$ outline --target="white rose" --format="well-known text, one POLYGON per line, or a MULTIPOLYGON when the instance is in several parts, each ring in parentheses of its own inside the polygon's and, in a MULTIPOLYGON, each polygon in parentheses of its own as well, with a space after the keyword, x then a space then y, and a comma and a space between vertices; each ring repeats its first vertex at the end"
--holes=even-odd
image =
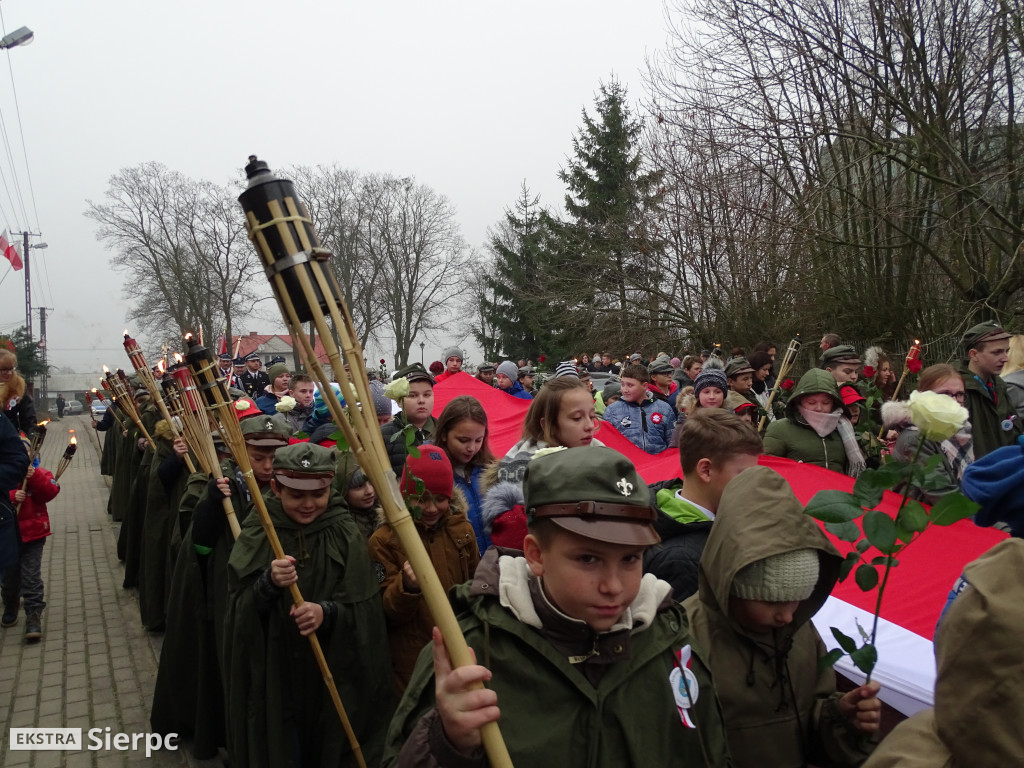
POLYGON ((384 391, 385 396, 397 402, 401 402, 404 397, 408 396, 410 389, 408 380, 404 376, 394 380, 387 385, 384 391))
POLYGON ((968 411, 950 396, 929 391, 913 391, 910 396, 911 422, 918 427, 927 439, 942 441, 949 438, 961 429, 969 417, 968 411))
POLYGON ((296 400, 290 396, 282 396, 275 406, 276 410, 281 413, 286 413, 294 409, 296 405, 296 400))

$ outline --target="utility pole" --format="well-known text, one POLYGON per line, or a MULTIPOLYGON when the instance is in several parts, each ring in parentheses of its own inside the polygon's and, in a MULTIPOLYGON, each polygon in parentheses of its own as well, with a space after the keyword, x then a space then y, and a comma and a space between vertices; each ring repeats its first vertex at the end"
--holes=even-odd
MULTIPOLYGON (((31 247, 29 241, 29 236, 41 236, 41 233, 34 233, 27 231, 21 232, 11 232, 12 235, 23 235, 23 252, 22 256, 24 265, 25 295, 26 328, 28 336, 28 340, 31 342, 33 338, 32 317, 31 282, 30 275, 30 253, 31 247)), ((43 248, 47 247, 44 242, 34 247, 39 247, 43 248)))
POLYGON ((53 308, 39 307, 40 319, 40 348, 42 352, 42 371, 40 387, 39 401, 44 411, 47 407, 48 399, 48 357, 46 327, 47 311, 53 311, 53 308))

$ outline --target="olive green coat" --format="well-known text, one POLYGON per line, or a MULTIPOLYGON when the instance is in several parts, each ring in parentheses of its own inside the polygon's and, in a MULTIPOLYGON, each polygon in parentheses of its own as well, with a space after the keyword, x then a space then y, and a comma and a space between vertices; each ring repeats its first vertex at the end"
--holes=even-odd
POLYGON ((1021 652, 1020 632, 1024 622, 1024 592, 1019 575, 1024 573, 1024 539, 1007 539, 965 568, 964 576, 970 585, 951 605, 936 633, 935 644, 937 671, 934 708, 919 713, 896 727, 866 764, 865 768, 1000 768, 1021 765, 1024 754, 1024 703, 1024 656, 1021 652))
MULTIPOLYGON (((293 605, 289 591, 283 589, 264 612, 252 587, 274 558, 256 513, 245 519, 228 561, 229 593, 224 668, 227 677, 228 737, 231 764, 251 768, 355 766, 355 760, 313 655, 309 640, 301 636, 289 611, 293 605)), ((268 492, 264 497, 285 553, 296 558, 299 589, 305 601, 332 601, 338 610, 332 629, 321 627, 317 634, 368 767, 378 765, 393 704, 391 666, 378 582, 372 572, 366 546, 341 497, 333 493, 327 511, 304 527, 289 520, 277 498, 268 492)))
POLYGON ((797 407, 798 400, 803 395, 823 393, 831 395, 838 405, 842 406, 837 385, 831 373, 821 369, 811 369, 802 377, 794 388, 786 405, 786 418, 773 421, 768 427, 763 441, 765 453, 823 467, 844 474, 847 469, 847 455, 837 429, 823 439, 803 420, 797 407))
POLYGON ((995 403, 984 386, 969 369, 965 362, 957 366, 965 385, 966 395, 964 404, 970 415, 975 461, 998 448, 1013 444, 1024 429, 1024 421, 1018 418, 1011 419, 1017 415, 1014 405, 1008 394, 1006 384, 1000 376, 993 376, 996 398, 995 403), (1012 427, 1008 430, 1003 429, 1003 422, 1012 419, 1012 427))
POLYGON ((870 748, 839 714, 834 672, 830 667, 818 672, 818 660, 827 653, 810 619, 824 603, 836 581, 841 557, 813 519, 807 516, 785 481, 769 468, 755 467, 742 472, 725 489, 700 564, 698 593, 683 602, 697 646, 704 648, 723 710, 730 751, 738 768, 797 768, 808 764, 853 766, 864 760, 870 748), (804 549, 819 551, 820 575, 812 595, 800 604, 790 625, 770 633, 753 633, 737 624, 728 613, 733 578, 745 566, 773 555, 804 549))
MULTIPOLYGON (((452 594, 460 626, 478 661, 494 673, 487 686, 496 692, 501 713, 500 728, 514 766, 573 768, 580 765, 589 768, 730 766, 715 689, 700 656, 695 654, 690 666, 699 681, 699 694, 692 712, 697 729, 687 728, 681 721, 668 680, 676 661, 675 653, 693 641, 680 606, 665 600, 647 623, 635 626, 629 635, 629 657, 609 663, 596 686, 536 628, 516 617, 498 595, 513 592, 508 575, 527 568, 523 558, 499 557, 501 551, 492 547, 485 555, 472 582, 458 586, 452 594)), ((438 759, 418 744, 424 728, 420 718, 435 718, 432 653, 429 647, 424 650, 389 731, 384 766, 438 768, 438 759), (405 752, 401 747, 413 736, 405 752)), ((644 579, 661 586, 663 596, 670 594, 670 586, 649 574, 644 579)))

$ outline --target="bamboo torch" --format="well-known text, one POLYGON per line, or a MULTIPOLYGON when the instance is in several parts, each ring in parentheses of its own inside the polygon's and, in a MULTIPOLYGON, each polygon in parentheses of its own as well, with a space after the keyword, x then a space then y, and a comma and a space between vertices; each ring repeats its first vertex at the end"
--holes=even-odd
MULTIPOLYGON (((162 416, 167 422, 173 438, 182 437, 181 431, 178 425, 171 416, 161 395, 152 372, 135 340, 130 337, 125 329, 123 346, 138 375, 140 380, 149 392, 162 416)), ((195 473, 196 469, 189 455, 185 454, 184 459, 190 473, 195 473)))
POLYGON ((122 371, 118 368, 118 375, 113 375, 104 364, 103 368, 106 378, 101 381, 102 386, 108 391, 123 413, 127 415, 131 421, 151 446, 155 451, 155 442, 148 432, 141 419, 141 415, 131 391, 131 386, 122 371))
POLYGON ((788 373, 793 364, 800 349, 801 344, 798 333, 797 336, 791 340, 787 348, 779 370, 775 385, 771 392, 765 408, 766 412, 759 423, 758 430, 760 432, 764 430, 768 419, 768 415, 771 411, 772 404, 782 382, 788 373))
MULTIPOLYGON (((345 399, 354 390, 362 408, 351 401, 347 415, 336 397, 325 397, 328 408, 367 477, 379 493, 387 518, 401 543, 420 584, 423 595, 455 666, 472 665, 473 659, 448 600, 404 502, 395 477, 391 471, 384 444, 375 416, 361 347, 337 280, 325 264, 331 254, 321 246, 305 206, 298 199, 291 181, 277 178, 264 163, 252 155, 245 169, 249 188, 238 197, 246 217, 247 234, 260 256, 289 331, 302 347, 310 373, 323 392, 330 392, 329 380, 302 326, 306 321, 315 325, 345 399), (334 331, 341 338, 342 350, 334 342, 334 331), (351 375, 345 370, 345 359, 350 365, 351 375)), ((511 760, 496 722, 482 728, 482 740, 493 768, 511 768, 511 760)))
MULTIPOLYGON (((189 369, 184 363, 181 355, 175 354, 176 364, 168 369, 164 377, 163 387, 171 392, 172 401, 185 430, 189 435, 189 442, 203 467, 205 473, 219 481, 223 476, 211 434, 211 425, 189 369)), ((240 526, 230 499, 223 497, 222 504, 233 538, 237 539, 240 532, 240 526)))
MULTIPOLYGON (((255 509, 272 550, 275 559, 282 559, 286 556, 272 523, 246 451, 237 411, 228 394, 224 379, 220 375, 217 360, 211 352, 189 335, 185 338, 188 346, 185 359, 206 406, 214 417, 225 443, 231 452, 242 473, 255 509)), ((308 638, 318 665, 355 757, 361 768, 366 768, 361 748, 352 728, 316 634, 311 632, 308 638)), ((289 588, 294 604, 301 607, 304 601, 297 584, 292 584, 289 588)))
POLYGON ((71 462, 77 450, 77 440, 74 434, 74 430, 69 430, 71 435, 69 442, 64 453, 60 459, 53 480, 58 481, 71 462))
MULTIPOLYGON (((920 340, 915 339, 913 345, 908 350, 902 374, 894 390, 891 400, 896 401, 905 379, 912 368, 920 369, 920 352, 921 354, 920 340)), ((885 433, 886 429, 884 424, 877 437, 881 440, 885 433)))
MULTIPOLYGON (((48 419, 37 424, 34 432, 30 440, 30 444, 28 449, 29 457, 29 465, 33 463, 38 455, 46 435, 48 419)), ((21 490, 26 491, 28 480, 27 474, 22 483, 21 490)), ((19 502, 16 506, 16 514, 20 511, 23 502, 19 502)))

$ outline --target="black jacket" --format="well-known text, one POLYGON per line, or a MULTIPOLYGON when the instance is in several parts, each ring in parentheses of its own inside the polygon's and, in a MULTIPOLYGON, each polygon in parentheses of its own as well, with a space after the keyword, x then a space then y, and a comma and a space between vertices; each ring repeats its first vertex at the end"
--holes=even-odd
POLYGON ((659 509, 655 500, 657 492, 663 489, 682 486, 682 479, 673 479, 649 486, 652 506, 658 511, 658 517, 654 524, 655 529, 661 538, 661 542, 648 548, 644 555, 644 570, 669 583, 672 587, 674 601, 680 602, 698 591, 698 575, 700 559, 713 524, 711 521, 682 524, 659 509))

